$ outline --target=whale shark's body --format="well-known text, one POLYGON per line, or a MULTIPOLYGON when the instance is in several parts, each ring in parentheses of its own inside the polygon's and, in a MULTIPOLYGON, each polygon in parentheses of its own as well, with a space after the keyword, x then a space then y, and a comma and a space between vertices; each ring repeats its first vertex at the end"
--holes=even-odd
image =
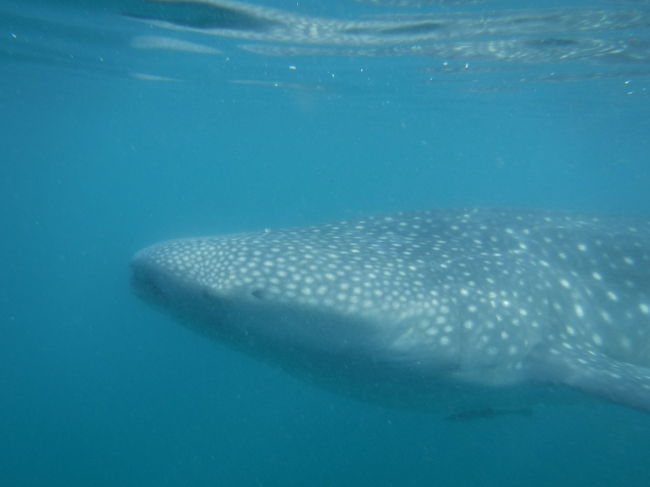
POLYGON ((483 209, 464 209, 403 213, 311 227, 167 241, 142 250, 133 258, 133 281, 137 292, 148 300, 160 304, 203 333, 328 386, 385 403, 438 407, 493 407, 497 401, 536 397, 554 390, 575 389, 650 413, 650 221, 543 211, 483 209))

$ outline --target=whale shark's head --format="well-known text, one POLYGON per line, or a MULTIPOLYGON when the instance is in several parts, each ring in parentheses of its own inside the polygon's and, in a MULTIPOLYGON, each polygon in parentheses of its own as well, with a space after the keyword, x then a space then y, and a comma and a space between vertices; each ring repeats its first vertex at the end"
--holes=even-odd
POLYGON ((425 314, 422 302, 437 303, 445 313, 450 314, 448 299, 439 295, 444 291, 425 286, 424 281, 430 273, 424 262, 415 257, 408 240, 396 234, 387 235, 378 240, 367 240, 361 225, 343 230, 337 226, 331 226, 176 240, 156 244, 139 252, 132 260, 133 284, 137 294, 146 300, 166 309, 191 327, 214 338, 280 363, 302 359, 336 361, 343 364, 355 362, 405 364, 416 354, 435 368, 448 370, 458 366, 458 348, 452 345, 450 336, 442 341, 449 343, 435 354, 429 354, 423 341, 410 340, 408 330, 419 320, 421 328, 430 327, 429 335, 452 335, 449 321, 433 318, 435 311, 425 314))

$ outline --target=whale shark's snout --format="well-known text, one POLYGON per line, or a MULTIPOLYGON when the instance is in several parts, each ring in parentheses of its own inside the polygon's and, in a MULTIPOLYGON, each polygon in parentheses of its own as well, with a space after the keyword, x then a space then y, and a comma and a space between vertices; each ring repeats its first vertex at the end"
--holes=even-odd
POLYGON ((141 251, 132 258, 130 263, 131 277, 130 282, 132 290, 140 297, 145 300, 150 299, 164 299, 164 294, 160 283, 161 279, 164 279, 163 272, 154 262, 147 258, 145 251, 141 251))
POLYGON ((192 273, 187 267, 185 259, 181 256, 189 254, 181 243, 173 241, 154 245, 137 252, 133 257, 130 264, 131 270, 131 285, 136 294, 146 300, 154 300, 162 303, 166 300, 178 300, 179 296, 185 288, 199 285, 192 273))
POLYGON ((386 385, 401 385, 400 395, 423 393, 430 401, 442 387, 451 384, 501 390, 523 384, 565 385, 650 412, 650 225, 649 221, 532 211, 469 209, 398 214, 312 227, 167 241, 139 251, 132 259, 132 285, 139 296, 181 318, 183 322, 209 336, 234 345, 251 354, 322 381, 354 384, 347 392, 363 388, 377 390, 386 385))

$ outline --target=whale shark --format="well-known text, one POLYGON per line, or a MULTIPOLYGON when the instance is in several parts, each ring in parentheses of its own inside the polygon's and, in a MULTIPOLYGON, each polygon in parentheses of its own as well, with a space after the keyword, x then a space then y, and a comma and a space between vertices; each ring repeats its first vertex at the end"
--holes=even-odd
POLYGON ((133 288, 137 295, 200 333, 332 390, 391 406, 420 407, 450 411, 518 410, 520 402, 554 401, 565 396, 590 403, 589 395, 650 414, 650 219, 582 214, 552 210, 469 208, 394 213, 313 226, 172 240, 152 245, 136 253, 131 262, 133 288))

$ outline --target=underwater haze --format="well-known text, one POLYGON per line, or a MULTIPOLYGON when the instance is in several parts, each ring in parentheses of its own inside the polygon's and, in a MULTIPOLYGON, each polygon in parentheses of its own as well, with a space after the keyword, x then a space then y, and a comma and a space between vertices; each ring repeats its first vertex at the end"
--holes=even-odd
POLYGON ((130 259, 141 248, 168 239, 305 226, 392 212, 443 208, 498 207, 630 216, 648 220, 650 211, 650 1, 515 1, 501 0, 227 0, 0 0, 0 226, 0 392, 0 486, 422 486, 650 486, 650 414, 591 397, 538 403, 529 408, 432 411, 392 407, 337 394, 192 332, 137 298, 130 283, 130 259))

